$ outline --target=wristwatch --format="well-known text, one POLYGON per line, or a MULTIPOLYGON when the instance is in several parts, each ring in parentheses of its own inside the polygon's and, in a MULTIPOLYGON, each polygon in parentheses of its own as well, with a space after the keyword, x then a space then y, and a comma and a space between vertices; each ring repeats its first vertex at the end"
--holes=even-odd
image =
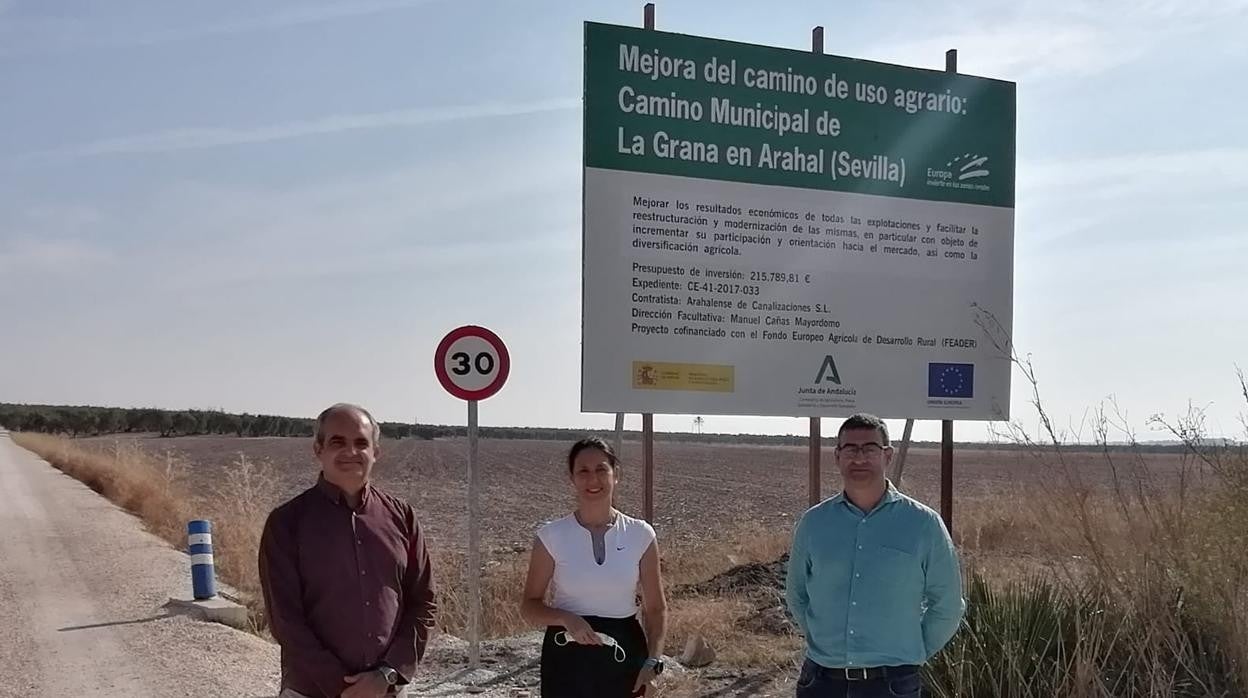
POLYGON ((386 665, 382 665, 377 668, 389 686, 394 686, 399 683, 400 677, 399 673, 394 669, 386 665))
POLYGON ((665 668, 664 663, 661 659, 653 658, 647 658, 643 664, 643 668, 651 668, 656 677, 662 674, 665 668))

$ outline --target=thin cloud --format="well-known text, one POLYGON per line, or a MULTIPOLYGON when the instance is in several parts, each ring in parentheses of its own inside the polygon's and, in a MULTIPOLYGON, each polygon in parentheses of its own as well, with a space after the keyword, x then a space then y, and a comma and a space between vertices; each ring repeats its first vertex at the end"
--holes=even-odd
POLYGON ((79 272, 88 267, 109 261, 110 256, 107 251, 82 240, 65 239, 57 240, 49 240, 29 238, 19 238, 0 248, 0 271, 15 277, 20 273, 62 273, 79 272))
POLYGON ((1139 60, 1165 43, 1171 45, 1194 39, 1216 51, 1234 51, 1209 38, 1241 25, 1248 16, 1248 0, 1073 0, 1055 4, 1046 0, 1022 0, 1003 10, 998 3, 973 3, 953 9, 916 40, 903 33, 879 45, 870 57, 910 65, 942 69, 945 49, 959 48, 962 72, 1020 81, 1027 81, 1096 75, 1139 60))
POLYGON ((1248 185, 1248 176, 1241 164, 1248 160, 1248 147, 1228 147, 1194 150, 1143 152, 1104 156, 1032 161, 1020 164, 1020 186, 1026 186, 1032 194, 1053 194, 1061 198, 1069 198, 1073 193, 1101 197, 1125 191, 1141 196, 1144 190, 1154 193, 1183 191, 1200 192, 1237 191, 1248 185))
MULTIPOLYGON (((81 49, 154 45, 223 36, 231 36, 378 14, 424 6, 437 0, 369 0, 342 4, 291 8, 273 14, 174 28, 154 29, 64 18, 9 21, 0 26, 0 55, 19 55, 73 51, 81 49)), ((15 3, 11 0, 0 0, 0 15, 15 3)))
POLYGON ((1020 22, 981 31, 962 31, 884 46, 877 52, 883 59, 903 64, 942 69, 945 49, 959 49, 962 72, 1019 81, 1055 75, 1092 74, 1128 62, 1138 55, 1137 49, 1107 42, 1103 33, 1092 26, 1054 23, 1020 22))
POLYGON ((109 139, 28 154, 16 158, 16 162, 31 163, 100 156, 162 153, 271 142, 352 131, 422 126, 464 120, 525 115, 576 109, 580 107, 580 99, 563 98, 523 103, 486 104, 444 107, 425 107, 369 113, 337 115, 315 119, 249 128, 185 128, 109 139))
POLYGON ((377 14, 396 10, 407 9, 428 4, 434 0, 374 0, 370 2, 362 2, 340 5, 293 9, 273 15, 184 29, 149 34, 123 41, 128 45, 143 45, 173 42, 217 36, 235 35, 259 31, 326 22, 346 18, 377 14))
POLYGON ((1042 160, 1019 163, 1019 199, 1030 203, 1020 211, 1020 245, 1030 249, 1043 248, 1062 255, 1069 255, 1070 245, 1083 245, 1107 240, 1119 243, 1125 238, 1151 243, 1135 248, 1134 253, 1158 255, 1156 244, 1160 242, 1189 248, 1197 239, 1202 247, 1228 236, 1243 241, 1239 210, 1248 210, 1236 195, 1248 186, 1248 177, 1240 166, 1248 157, 1248 148, 1229 147, 1200 150, 1144 152, 1106 156, 1042 160), (1184 202, 1179 209, 1165 202, 1176 200, 1184 202))

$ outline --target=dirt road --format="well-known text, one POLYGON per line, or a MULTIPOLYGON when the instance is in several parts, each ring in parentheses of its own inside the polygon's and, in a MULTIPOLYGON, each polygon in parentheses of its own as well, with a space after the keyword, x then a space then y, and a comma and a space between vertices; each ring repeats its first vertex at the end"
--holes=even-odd
POLYGON ((17 446, 0 430, 0 697, 58 696, 197 696, 232 697, 275 696, 277 686, 278 654, 276 646, 251 635, 222 626, 171 614, 163 608, 171 596, 189 591, 188 558, 143 530, 139 522, 84 486, 17 446))

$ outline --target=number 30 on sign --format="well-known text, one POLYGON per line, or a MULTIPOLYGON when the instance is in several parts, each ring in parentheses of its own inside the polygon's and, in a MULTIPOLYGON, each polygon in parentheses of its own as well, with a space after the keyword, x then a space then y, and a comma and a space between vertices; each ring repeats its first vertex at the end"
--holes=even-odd
POLYGON ((509 374, 510 362, 508 351, 500 338, 488 329, 476 326, 464 326, 451 331, 442 339, 435 353, 435 371, 441 385, 452 395, 465 401, 479 401, 492 396, 502 388, 509 374))

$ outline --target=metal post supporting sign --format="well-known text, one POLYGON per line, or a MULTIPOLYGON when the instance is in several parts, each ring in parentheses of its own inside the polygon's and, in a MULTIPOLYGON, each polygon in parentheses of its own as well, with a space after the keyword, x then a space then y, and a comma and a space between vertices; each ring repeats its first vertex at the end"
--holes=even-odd
MULTIPOLYGON (((821 468, 822 440, 821 430, 822 422, 822 417, 811 417, 809 421, 808 466, 808 506, 813 507, 822 501, 821 468)), ((824 27, 817 26, 812 29, 812 52, 819 55, 824 53, 824 27)))
MULTIPOLYGON (((654 519, 654 446, 653 413, 643 413, 642 418, 642 446, 643 456, 642 479, 643 501, 643 518, 648 522, 653 523, 654 519)), ((651 2, 645 4, 643 8, 643 25, 646 30, 655 30, 655 3, 651 2)))
MULTIPOLYGON (((954 424, 953 420, 942 420, 941 473, 941 515, 949 534, 953 535, 953 486, 954 424)), ((946 72, 957 73, 957 49, 951 49, 946 52, 946 72)))
POLYGON ((495 394, 502 388, 509 374, 510 362, 508 351, 500 338, 488 329, 476 326, 464 326, 447 333, 438 346, 434 358, 435 372, 441 385, 452 395, 468 402, 469 555, 467 579, 470 599, 469 624, 469 668, 475 670, 480 666, 480 619, 481 615, 479 531, 480 510, 479 505, 480 485, 477 458, 478 426, 478 402, 495 394))

